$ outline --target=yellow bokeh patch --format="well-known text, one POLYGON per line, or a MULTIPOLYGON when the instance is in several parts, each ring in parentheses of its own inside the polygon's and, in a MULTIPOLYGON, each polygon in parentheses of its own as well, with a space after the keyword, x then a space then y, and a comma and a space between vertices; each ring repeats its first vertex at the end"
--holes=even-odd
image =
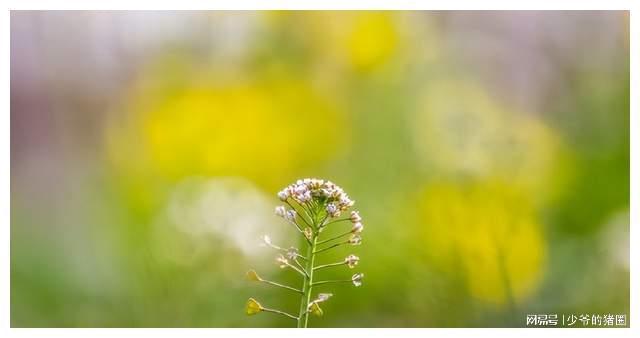
POLYGON ((366 73, 380 68, 399 55, 399 50, 402 43, 402 37, 399 23, 403 15, 387 11, 322 11, 321 12, 297 13, 288 13, 284 14, 280 12, 267 16, 269 25, 274 26, 281 26, 286 23, 286 30, 292 25, 296 25, 303 35, 308 48, 317 56, 317 60, 323 65, 333 62, 345 65, 347 70, 366 73))
POLYGON ((428 187, 423 195, 419 205, 421 224, 420 231, 421 237, 424 241, 424 253, 428 260, 441 272, 452 275, 462 274, 465 278, 470 294, 478 299, 499 305, 504 305, 511 301, 516 302, 523 300, 533 292, 540 281, 544 270, 546 251, 545 239, 529 198, 516 188, 496 179, 473 184, 445 183, 434 184, 428 187))
POLYGON ((154 198, 164 185, 191 176, 242 176, 267 189, 276 189, 284 179, 290 179, 334 156, 338 156, 349 143, 348 135, 344 132, 346 117, 331 100, 318 93, 308 80, 288 78, 218 83, 211 81, 197 81, 159 90, 146 88, 131 99, 127 115, 114 122, 107 136, 108 155, 125 187, 128 196, 136 199, 136 203, 147 204, 146 200, 154 198))

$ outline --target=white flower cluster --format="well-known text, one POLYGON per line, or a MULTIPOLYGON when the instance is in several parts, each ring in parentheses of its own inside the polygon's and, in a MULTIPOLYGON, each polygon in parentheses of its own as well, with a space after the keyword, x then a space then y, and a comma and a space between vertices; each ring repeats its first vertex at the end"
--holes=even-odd
POLYGON ((325 206, 325 210, 330 217, 339 217, 342 212, 353 206, 355 202, 349 198, 342 188, 330 181, 326 181, 321 179, 309 178, 305 179, 299 180, 295 183, 288 186, 278 193, 278 196, 281 201, 286 201, 290 198, 300 204, 307 205, 314 200, 319 202, 325 206))
POLYGON ((320 305, 331 297, 332 293, 320 293, 314 300, 310 300, 311 295, 309 290, 315 285, 334 283, 350 283, 357 287, 363 284, 364 273, 355 273, 349 278, 344 279, 315 281, 313 271, 334 267, 343 266, 353 269, 357 267, 360 260, 358 256, 350 254, 341 261, 327 264, 315 265, 315 255, 345 245, 360 245, 362 241, 361 235, 364 228, 359 211, 351 210, 347 217, 338 218, 355 204, 342 189, 330 181, 309 178, 300 180, 288 186, 278 193, 278 197, 285 204, 275 207, 275 213, 294 226, 297 232, 302 235, 308 245, 307 256, 301 255, 299 250, 294 247, 287 248, 274 244, 269 236, 263 236, 263 245, 279 251, 275 261, 280 268, 289 268, 302 275, 304 284, 300 289, 261 278, 253 269, 246 274, 248 280, 265 283, 274 286, 290 290, 302 295, 302 301, 306 306, 306 310, 302 305, 297 316, 286 312, 261 306, 255 299, 250 298, 246 305, 246 314, 251 315, 261 312, 270 312, 280 314, 296 320, 299 327, 306 327, 309 313, 322 317, 323 311, 320 305), (322 230, 333 223, 338 226, 349 223, 350 227, 328 238, 320 238, 322 230))

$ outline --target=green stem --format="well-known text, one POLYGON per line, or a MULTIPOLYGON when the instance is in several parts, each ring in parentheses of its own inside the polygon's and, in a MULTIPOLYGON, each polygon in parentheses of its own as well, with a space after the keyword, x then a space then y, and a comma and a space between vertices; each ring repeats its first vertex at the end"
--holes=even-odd
POLYGON ((301 301, 299 312, 298 323, 298 328, 306 328, 308 324, 308 314, 307 310, 311 297, 311 293, 313 281, 313 275, 315 255, 315 250, 317 243, 318 235, 319 234, 315 233, 312 240, 311 245, 308 247, 306 260, 307 262, 305 271, 309 274, 304 278, 301 301))

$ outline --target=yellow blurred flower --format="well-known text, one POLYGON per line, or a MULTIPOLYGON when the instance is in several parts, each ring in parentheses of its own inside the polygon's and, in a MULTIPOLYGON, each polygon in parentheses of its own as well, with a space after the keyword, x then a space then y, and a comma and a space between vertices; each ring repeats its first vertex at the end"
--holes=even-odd
POLYGON ((202 74, 193 74, 194 80, 160 89, 143 88, 134 94, 129 107, 129 115, 114 123, 108 134, 108 154, 120 174, 128 192, 142 203, 158 194, 164 183, 177 181, 188 176, 242 176, 267 189, 275 189, 282 181, 283 177, 292 177, 340 153, 348 143, 348 135, 344 132, 345 118, 330 98, 319 94, 308 81, 290 78, 216 83, 215 76, 205 79, 207 71, 203 69, 202 74))
POLYGON ((320 62, 324 64, 328 61, 346 65, 350 69, 360 72, 368 72, 384 65, 396 56, 401 42, 401 38, 398 20, 401 14, 388 11, 319 11, 317 12, 270 12, 265 14, 266 22, 272 27, 278 27, 289 30, 292 25, 301 31, 302 43, 315 54, 320 62))
POLYGON ((353 19, 353 25, 346 39, 348 55, 350 62, 356 69, 367 70, 382 64, 392 57, 397 47, 398 41, 398 34, 392 17, 389 12, 361 12, 353 19))
POLYGON ((490 180, 469 185, 449 183, 434 184, 428 187, 419 202, 419 217, 423 226, 418 229, 424 244, 424 253, 428 260, 443 273, 457 275, 461 272, 465 277, 469 292, 475 297, 484 301, 501 305, 522 300, 532 293, 541 280, 545 266, 546 244, 538 221, 527 194, 499 180, 490 180))

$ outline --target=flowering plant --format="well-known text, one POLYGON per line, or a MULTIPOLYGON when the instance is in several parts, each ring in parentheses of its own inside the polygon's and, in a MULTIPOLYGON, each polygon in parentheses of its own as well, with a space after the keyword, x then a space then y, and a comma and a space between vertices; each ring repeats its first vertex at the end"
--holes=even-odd
POLYGON ((286 312, 262 306, 259 302, 252 298, 247 301, 246 308, 246 315, 252 315, 262 312, 269 312, 279 314, 295 320, 298 328, 307 328, 310 313, 321 317, 323 312, 319 304, 326 301, 333 295, 329 293, 319 293, 312 299, 312 290, 315 286, 334 283, 351 283, 358 288, 362 283, 364 273, 356 273, 350 279, 336 280, 315 280, 319 270, 343 265, 353 269, 359 263, 359 258, 351 253, 342 261, 320 265, 316 264, 316 256, 320 253, 345 245, 357 245, 361 244, 362 220, 358 211, 351 211, 348 217, 339 218, 342 214, 350 209, 354 203, 340 187, 329 181, 317 179, 304 179, 288 186, 278 193, 278 197, 284 204, 275 208, 275 213, 290 223, 301 236, 307 247, 306 254, 302 255, 297 248, 291 247, 287 249, 274 244, 268 236, 264 236, 263 240, 266 246, 279 251, 276 261, 281 268, 288 268, 300 274, 304 280, 300 289, 262 278, 253 270, 248 271, 246 275, 248 280, 263 283, 299 293, 301 298, 299 312, 295 315, 286 312), (347 231, 326 239, 321 239, 320 235, 325 228, 333 223, 349 221, 353 226, 347 231))

